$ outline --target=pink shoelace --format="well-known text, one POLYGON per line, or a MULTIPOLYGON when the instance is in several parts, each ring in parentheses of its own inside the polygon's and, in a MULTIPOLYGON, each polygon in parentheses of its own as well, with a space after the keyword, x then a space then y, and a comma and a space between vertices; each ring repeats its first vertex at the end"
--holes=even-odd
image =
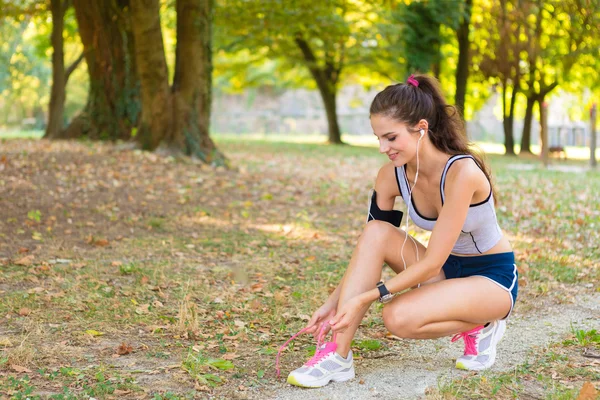
POLYGON ((457 334, 452 337, 451 342, 455 342, 461 338, 463 338, 465 345, 464 355, 477 355, 476 340, 477 335, 484 327, 483 325, 475 327, 471 330, 457 334))
MULTIPOLYGON (((306 366, 313 366, 328 354, 336 350, 337 346, 336 342, 336 333, 333 334, 332 342, 327 342, 321 350, 322 341, 326 327, 330 324, 324 323, 321 328, 318 335, 317 340, 317 344, 316 348, 315 353, 311 359, 304 364, 306 366)), ((277 378, 281 377, 280 376, 280 355, 282 351, 284 351, 288 344, 300 335, 306 332, 307 328, 303 328, 289 339, 279 348, 276 359, 276 370, 277 378)))

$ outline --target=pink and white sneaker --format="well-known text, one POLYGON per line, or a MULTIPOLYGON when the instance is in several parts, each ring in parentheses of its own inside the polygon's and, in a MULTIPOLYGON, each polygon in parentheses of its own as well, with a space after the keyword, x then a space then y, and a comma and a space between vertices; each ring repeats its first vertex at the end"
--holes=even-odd
MULTIPOLYGON (((355 378, 352 351, 350 350, 346 358, 336 353, 337 345, 335 332, 333 335, 332 342, 326 342, 321 345, 326 325, 324 324, 321 329, 318 336, 316 350, 314 356, 301 367, 291 372, 287 378, 287 382, 293 385, 310 388, 317 388, 327 385, 330 381, 341 382, 355 378)), ((280 356, 290 342, 300 335, 306 332, 306 327, 294 335, 279 348, 276 361, 276 373, 278 378, 280 374, 279 364, 280 356)))
POLYGON ((327 342, 317 349, 314 356, 301 367, 291 372, 287 378, 287 382, 293 385, 302 387, 315 388, 327 385, 330 381, 341 382, 355 378, 355 372, 353 362, 352 351, 350 350, 348 355, 345 359, 340 355, 336 353, 337 344, 333 342, 327 342))
POLYGON ((465 344, 464 356, 459 357, 456 361, 456 366, 458 369, 478 371, 488 369, 494 364, 496 355, 496 346, 503 336, 506 329, 506 320, 498 320, 490 323, 487 327, 479 326, 469 331, 457 334, 452 339, 452 343, 462 338, 465 344))

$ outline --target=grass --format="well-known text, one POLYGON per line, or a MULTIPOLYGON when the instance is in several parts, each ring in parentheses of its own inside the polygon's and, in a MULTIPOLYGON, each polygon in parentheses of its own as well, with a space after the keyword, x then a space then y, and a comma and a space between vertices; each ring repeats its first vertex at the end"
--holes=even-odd
POLYGON ((588 330, 577 329, 572 326, 564 341, 553 343, 544 348, 536 348, 530 354, 526 362, 515 367, 512 371, 501 373, 493 373, 487 372, 477 375, 466 375, 462 378, 453 380, 440 380, 438 387, 428 391, 427 399, 491 399, 525 398, 560 399, 577 399, 586 382, 591 383, 600 381, 600 365, 585 357, 583 350, 590 348, 598 355, 600 348, 600 337, 596 330, 588 330))
MULTIPOLYGON (((283 383, 273 380, 274 355, 281 344, 304 325, 308 317, 340 280, 363 225, 368 190, 384 158, 371 146, 327 146, 315 143, 296 143, 219 135, 216 141, 232 161, 236 170, 211 169, 185 159, 162 158, 152 154, 119 150, 108 144, 9 140, 2 143, 6 161, 0 182, 6 206, 0 212, 0 295, 0 394, 20 398, 42 396, 110 398, 120 391, 147 398, 231 397, 233 392, 258 393, 283 383)), ((522 283, 515 313, 535 312, 545 301, 576 302, 578 294, 598 289, 600 253, 598 242, 600 180, 597 172, 563 172, 542 169, 537 160, 489 155, 498 186, 497 210, 500 223, 516 250, 522 283), (515 164, 533 165, 531 169, 515 169, 515 164)), ((385 339, 378 307, 372 307, 353 344, 354 352, 366 358, 373 352, 397 350, 398 343, 385 339)), ((286 368, 314 342, 307 337, 300 337, 281 358, 286 368)), ((574 331, 562 347, 570 349, 596 342, 596 333, 574 331)), ((499 394, 521 393, 523 385, 508 376, 502 377, 512 392, 496 389, 499 394)), ((564 376, 597 379, 575 365, 564 376)), ((427 233, 413 230, 420 240, 427 242, 427 233)), ((568 165, 585 166, 585 161, 570 160, 568 165)), ((488 396, 500 381, 489 383, 488 396)), ((539 374, 552 377, 545 368, 539 374)))

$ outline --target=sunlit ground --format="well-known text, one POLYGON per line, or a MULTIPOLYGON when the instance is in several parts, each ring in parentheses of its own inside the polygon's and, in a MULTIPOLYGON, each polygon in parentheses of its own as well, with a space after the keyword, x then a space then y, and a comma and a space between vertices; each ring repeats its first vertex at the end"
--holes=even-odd
MULTIPOLYGON (((214 134, 213 138, 220 139, 230 140, 242 137, 246 139, 279 142, 302 143, 326 143, 327 137, 323 135, 310 134, 304 135, 274 134, 245 134, 241 135, 231 134, 214 134)), ((41 138, 44 132, 40 130, 14 130, 6 131, 0 130, 0 139, 8 139, 19 138, 28 139, 41 138)), ((377 147, 378 143, 375 137, 370 135, 349 135, 345 134, 342 138, 344 142, 357 146, 377 147)), ((590 151, 588 147, 583 147, 567 146, 565 149, 567 158, 571 160, 589 160, 590 155, 590 151)), ((475 142, 486 154, 504 154, 505 151, 503 143, 479 142, 475 142)), ((531 149, 534 154, 539 154, 540 150, 539 145, 532 145, 531 149)), ((596 150, 596 159, 600 159, 600 144, 596 150)), ((520 146, 516 143, 514 151, 518 154, 520 150, 520 146)))

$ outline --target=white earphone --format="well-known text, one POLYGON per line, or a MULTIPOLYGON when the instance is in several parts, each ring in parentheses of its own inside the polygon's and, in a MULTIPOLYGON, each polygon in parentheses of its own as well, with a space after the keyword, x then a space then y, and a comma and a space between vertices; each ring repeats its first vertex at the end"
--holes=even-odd
POLYGON ((420 138, 418 139, 421 139, 423 137, 425 133, 424 129, 420 129, 420 138))

